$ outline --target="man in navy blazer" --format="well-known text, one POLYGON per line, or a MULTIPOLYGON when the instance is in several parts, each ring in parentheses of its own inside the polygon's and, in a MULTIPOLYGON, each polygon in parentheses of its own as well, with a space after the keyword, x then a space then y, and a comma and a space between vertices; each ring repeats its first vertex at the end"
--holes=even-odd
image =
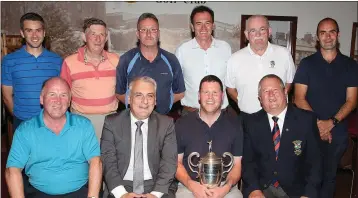
POLYGON ((321 170, 322 164, 321 154, 319 146, 319 133, 314 114, 308 111, 297 108, 287 103, 287 95, 284 84, 280 78, 272 73, 263 77, 260 81, 258 89, 259 93, 259 99, 263 109, 246 117, 245 119, 244 142, 243 167, 243 189, 244 197, 255 198, 294 198, 307 197, 314 198, 318 197, 321 180, 321 170))

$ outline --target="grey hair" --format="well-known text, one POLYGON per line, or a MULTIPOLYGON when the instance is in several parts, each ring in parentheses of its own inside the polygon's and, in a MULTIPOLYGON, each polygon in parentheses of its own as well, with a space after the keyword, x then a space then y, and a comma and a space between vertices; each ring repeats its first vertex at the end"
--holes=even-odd
POLYGON ((155 80, 153 78, 146 76, 140 76, 142 77, 137 77, 132 80, 129 85, 129 93, 131 93, 133 86, 134 83, 138 81, 146 82, 147 83, 151 83, 154 87, 155 93, 157 89, 157 84, 155 80))
POLYGON ((268 28, 270 27, 269 20, 263 15, 254 15, 250 16, 247 20, 247 21, 246 25, 245 30, 248 31, 248 26, 251 20, 257 18, 263 18, 266 22, 268 28))
POLYGON ((265 75, 264 78, 263 76, 259 82, 258 87, 258 93, 260 96, 261 86, 262 82, 266 79, 271 79, 273 78, 279 80, 281 88, 284 90, 285 89, 285 85, 281 78, 278 76, 274 74, 267 74, 269 75, 265 75))

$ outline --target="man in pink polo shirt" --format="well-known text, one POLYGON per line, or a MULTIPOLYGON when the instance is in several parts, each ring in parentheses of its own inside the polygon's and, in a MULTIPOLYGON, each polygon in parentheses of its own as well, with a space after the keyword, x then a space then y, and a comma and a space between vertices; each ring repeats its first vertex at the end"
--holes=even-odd
POLYGON ((82 37, 86 45, 78 49, 76 53, 69 56, 64 60, 62 67, 60 76, 67 81, 71 88, 72 97, 71 106, 71 112, 80 114, 90 119, 95 128, 97 138, 100 140, 105 116, 117 110, 118 102, 115 96, 116 72, 116 68, 120 59, 116 54, 107 52, 104 48, 108 38, 108 32, 106 23, 99 19, 93 18, 88 18, 84 22, 82 37))

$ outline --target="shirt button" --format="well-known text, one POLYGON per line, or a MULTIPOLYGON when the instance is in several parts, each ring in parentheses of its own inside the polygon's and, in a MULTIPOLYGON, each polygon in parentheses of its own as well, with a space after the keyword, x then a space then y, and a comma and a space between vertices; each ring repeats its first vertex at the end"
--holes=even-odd
POLYGON ((278 174, 277 171, 274 171, 274 175, 277 175, 278 174))
POLYGON ((268 185, 264 184, 264 188, 267 188, 267 186, 268 185))

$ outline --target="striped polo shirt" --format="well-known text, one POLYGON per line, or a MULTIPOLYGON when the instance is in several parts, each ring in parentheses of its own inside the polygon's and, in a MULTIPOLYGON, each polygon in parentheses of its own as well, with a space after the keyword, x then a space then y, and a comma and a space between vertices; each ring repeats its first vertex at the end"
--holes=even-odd
POLYGON ((71 106, 74 110, 84 114, 105 114, 116 111, 118 106, 118 101, 115 95, 116 75, 116 68, 120 59, 116 54, 107 52, 108 51, 103 50, 103 60, 97 67, 88 62, 86 64, 84 54, 85 46, 78 49, 78 52, 66 58, 63 63, 60 76, 68 82, 71 88, 72 98, 71 106))
POLYGON ((2 61, 1 78, 1 84, 4 85, 13 87, 13 91, 14 107, 13 111, 15 116, 23 121, 39 114, 41 110, 40 99, 39 99, 43 82, 52 77, 59 76, 62 62, 62 58, 58 55, 43 48, 43 51, 37 58, 26 51, 26 44, 23 47, 16 51, 5 56, 2 61))

